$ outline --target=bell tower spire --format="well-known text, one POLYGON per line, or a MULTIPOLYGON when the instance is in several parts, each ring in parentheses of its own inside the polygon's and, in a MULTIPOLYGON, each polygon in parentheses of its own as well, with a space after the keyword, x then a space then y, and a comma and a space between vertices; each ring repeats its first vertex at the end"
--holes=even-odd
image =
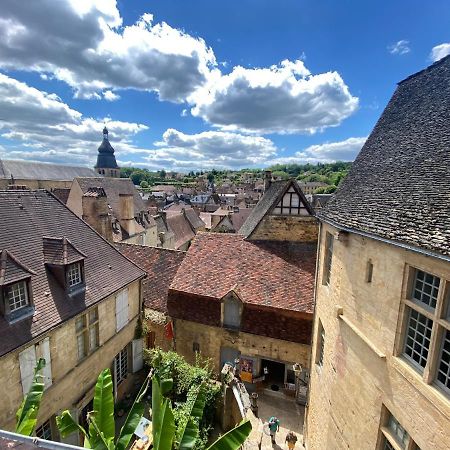
POLYGON ((108 130, 106 125, 103 130, 103 139, 98 149, 97 162, 95 166, 96 171, 101 175, 108 177, 120 177, 120 169, 116 161, 114 154, 114 150, 109 141, 108 130))

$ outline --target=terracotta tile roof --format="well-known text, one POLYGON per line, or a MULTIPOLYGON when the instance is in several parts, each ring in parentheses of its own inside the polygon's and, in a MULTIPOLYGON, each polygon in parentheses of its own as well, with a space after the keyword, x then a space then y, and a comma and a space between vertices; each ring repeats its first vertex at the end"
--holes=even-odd
POLYGON ((121 243, 115 245, 120 252, 144 270, 147 274, 147 278, 143 280, 143 298, 145 307, 165 313, 167 313, 167 296, 170 285, 185 255, 185 252, 159 248, 121 243))
POLYGON ((171 285, 171 290, 220 299, 233 289, 244 303, 304 312, 313 313, 313 296, 316 254, 316 245, 298 243, 262 241, 246 241, 243 236, 235 234, 209 233, 199 232, 193 241, 180 268, 171 285))
POLYGON ((204 223, 197 212, 197 211, 192 208, 186 208, 185 211, 186 217, 194 230, 197 230, 206 227, 204 223))
POLYGON ((349 175, 318 215, 323 220, 390 240, 449 256, 450 252, 450 99, 450 55, 401 82, 352 166, 349 175))
POLYGON ((0 215, 1 219, 0 236, 0 249, 9 251, 23 266, 32 271, 31 279, 35 311, 33 316, 10 324, 0 314, 0 356, 24 344, 74 316, 144 275, 140 269, 121 255, 118 251, 105 241, 91 228, 48 192, 44 191, 25 191, 17 192, 0 191, 0 215), (84 260, 86 291, 71 298, 44 264, 44 236, 66 237, 78 251, 87 256, 84 260))

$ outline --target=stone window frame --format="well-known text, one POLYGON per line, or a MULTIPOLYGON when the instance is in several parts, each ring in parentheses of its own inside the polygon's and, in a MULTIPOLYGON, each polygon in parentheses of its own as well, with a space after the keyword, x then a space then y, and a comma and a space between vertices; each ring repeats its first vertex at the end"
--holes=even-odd
POLYGON ((446 387, 437 377, 441 364, 442 355, 444 351, 444 340, 450 339, 450 277, 442 272, 418 265, 405 264, 403 285, 400 306, 399 323, 394 355, 405 361, 416 373, 422 382, 449 396, 450 392, 450 387, 446 387), (412 311, 432 322, 426 363, 423 367, 409 356, 405 355, 408 328, 412 311), (436 307, 434 308, 424 302, 414 298, 413 294, 416 281, 416 275, 418 271, 440 278, 440 283, 436 298, 436 307))
POLYGON ((332 264, 333 257, 334 237, 333 233, 329 231, 325 231, 324 244, 325 252, 324 250, 323 265, 322 284, 328 286, 330 285, 332 264))
POLYGON ((77 350, 77 358, 79 362, 83 360, 99 348, 99 322, 98 307, 94 307, 87 312, 75 318, 75 326, 77 350), (83 354, 80 356, 80 338, 83 346, 83 354), (92 346, 93 339, 92 338, 92 333, 95 333, 95 346, 92 346))
POLYGON ((326 334, 322 322, 319 317, 318 321, 317 336, 317 343, 315 359, 315 364, 320 368, 322 368, 324 364, 325 344, 326 334))
POLYGON ((420 450, 420 447, 415 442, 411 436, 401 423, 389 409, 384 405, 382 405, 381 422, 380 420, 379 436, 377 450, 420 450), (404 441, 402 442, 399 438, 399 433, 404 433, 404 441))

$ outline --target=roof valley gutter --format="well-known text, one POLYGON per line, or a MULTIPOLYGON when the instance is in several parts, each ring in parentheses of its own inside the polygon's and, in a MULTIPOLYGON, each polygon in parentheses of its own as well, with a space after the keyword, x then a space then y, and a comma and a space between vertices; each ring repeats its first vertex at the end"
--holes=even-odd
POLYGON ((421 254, 426 256, 435 258, 450 262, 450 256, 442 255, 434 252, 410 245, 396 241, 384 238, 377 235, 358 230, 351 228, 343 226, 332 220, 321 218, 323 217, 318 217, 321 222, 324 222, 341 230, 352 233, 375 240, 391 245, 407 250, 421 254))

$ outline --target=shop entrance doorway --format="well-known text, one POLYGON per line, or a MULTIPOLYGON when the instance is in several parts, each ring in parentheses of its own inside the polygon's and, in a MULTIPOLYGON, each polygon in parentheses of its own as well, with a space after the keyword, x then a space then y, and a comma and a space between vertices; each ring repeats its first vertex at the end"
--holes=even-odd
POLYGON ((265 385, 269 388, 275 391, 282 390, 284 386, 285 380, 285 364, 277 361, 262 359, 261 361, 262 373, 265 377, 265 385))

